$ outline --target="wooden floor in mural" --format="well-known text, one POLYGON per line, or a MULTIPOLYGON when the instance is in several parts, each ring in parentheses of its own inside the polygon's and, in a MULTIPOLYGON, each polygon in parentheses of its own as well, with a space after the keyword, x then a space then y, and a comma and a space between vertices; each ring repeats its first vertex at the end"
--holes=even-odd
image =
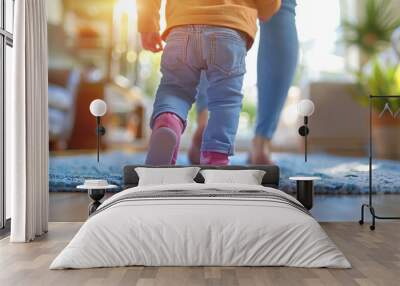
POLYGON ((48 270, 49 265, 58 253, 63 249, 83 223, 76 222, 72 223, 50 223, 50 230, 48 234, 34 242, 29 244, 10 244, 8 238, 0 240, 0 285, 5 286, 27 285, 32 286, 41 285, 66 285, 70 286, 79 285, 131 285, 142 286, 165 285, 169 286, 192 285, 224 285, 228 286, 295 285, 383 285, 387 286, 399 285, 400 261, 400 223, 394 222, 383 222, 379 224, 375 232, 370 231, 367 225, 361 226, 356 223, 346 222, 321 224, 331 238, 345 254, 354 267, 348 270, 334 269, 311 269, 276 267, 136 267, 108 268, 81 270, 48 270))

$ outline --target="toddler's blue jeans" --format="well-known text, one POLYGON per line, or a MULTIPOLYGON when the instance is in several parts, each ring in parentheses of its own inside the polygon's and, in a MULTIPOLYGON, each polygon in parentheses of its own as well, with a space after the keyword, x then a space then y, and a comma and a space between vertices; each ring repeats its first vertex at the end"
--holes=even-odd
POLYGON ((243 96, 241 91, 245 72, 245 59, 247 52, 247 40, 245 35, 238 31, 228 28, 203 25, 186 25, 172 29, 167 38, 161 62, 162 79, 156 94, 151 126, 155 118, 165 112, 174 113, 185 123, 190 109, 196 98, 197 89, 202 71, 208 82, 207 99, 207 105, 209 112, 209 120, 203 136, 201 151, 216 152, 232 155, 234 150, 234 143, 238 125, 243 96))

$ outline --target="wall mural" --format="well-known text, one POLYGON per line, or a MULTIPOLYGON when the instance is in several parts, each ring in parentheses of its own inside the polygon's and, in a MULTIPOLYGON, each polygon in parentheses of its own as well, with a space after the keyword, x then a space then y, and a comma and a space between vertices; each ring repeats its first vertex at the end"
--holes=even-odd
MULTIPOLYGON (((205 74, 199 75, 201 84, 191 86, 190 99, 177 88, 171 97, 164 99, 157 97, 162 75, 160 69, 172 71, 167 77, 171 78, 188 63, 194 64, 195 58, 190 50, 191 34, 183 29, 174 41, 163 43, 164 52, 151 53, 152 39, 143 39, 139 33, 136 1, 124 0, 99 1, 48 0, 49 70, 49 132, 51 156, 49 175, 51 192, 73 191, 87 179, 105 179, 117 188, 109 191, 121 191, 123 166, 135 164, 166 164, 189 165, 205 163, 240 165, 261 164, 277 164, 281 169, 281 189, 294 193, 297 184, 289 179, 294 176, 314 176, 323 178, 315 183, 316 192, 335 194, 368 193, 368 94, 400 94, 400 72, 397 35, 380 40, 380 47, 372 52, 363 45, 350 40, 354 31, 342 23, 341 4, 336 1, 327 1, 322 5, 328 5, 330 13, 323 16, 324 36, 307 23, 318 1, 306 1, 296 7, 286 7, 294 21, 286 22, 285 33, 280 33, 285 48, 267 48, 266 39, 274 36, 274 25, 270 23, 257 35, 250 51, 246 50, 248 36, 238 33, 225 33, 239 43, 235 54, 243 54, 238 62, 229 64, 228 51, 223 52, 224 42, 216 43, 220 49, 215 56, 215 72, 235 72, 244 79, 241 88, 231 81, 231 97, 224 97, 211 78, 205 74), (101 100, 107 108, 100 121, 106 132, 98 141, 98 120, 90 111, 90 104, 95 100, 101 100), (365 54, 356 76, 346 63, 358 61, 346 52, 349 45, 365 54), (310 99, 316 107, 312 117, 304 124, 304 115, 297 110, 301 99, 310 99), (298 134, 298 129, 304 125, 308 128, 307 140, 298 134), (151 123, 162 131, 152 136, 151 123), (274 67, 274 71, 284 76, 277 79, 274 73, 265 67, 274 67), (176 115, 164 106, 173 104, 176 115), (338 33, 341 24, 346 36, 338 33), (305 147, 307 147, 307 162, 305 162, 305 147), (97 161, 97 147, 100 155, 97 161)), ((400 138, 395 131, 399 126, 400 104, 392 100, 378 104, 373 110, 373 116, 377 182, 390 182, 396 185, 400 166, 400 138)), ((382 184, 374 191, 390 193, 400 191, 389 184, 382 184)), ((180 80, 190 76, 186 71, 179 75, 180 80)), ((387 28, 389 36, 394 31, 387 28)))

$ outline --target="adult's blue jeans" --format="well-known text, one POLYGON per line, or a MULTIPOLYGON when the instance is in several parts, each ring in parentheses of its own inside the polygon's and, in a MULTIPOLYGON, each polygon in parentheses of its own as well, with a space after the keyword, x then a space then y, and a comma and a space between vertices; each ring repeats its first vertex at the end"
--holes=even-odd
POLYGON ((245 57, 247 53, 247 38, 240 32, 227 28, 203 25, 188 25, 175 28, 169 33, 161 60, 162 79, 155 98, 152 121, 161 114, 167 112, 176 114, 182 121, 186 123, 188 112, 195 101, 201 73, 206 77, 208 83, 207 94, 207 106, 210 113, 208 123, 203 136, 201 151, 216 152, 233 155, 235 137, 237 131, 243 96, 241 91, 245 72, 245 57))
MULTIPOLYGON (((260 23, 260 40, 258 54, 258 64, 257 68, 258 80, 257 79, 258 93, 257 119, 255 131, 256 135, 271 140, 279 122, 280 115, 287 97, 289 89, 293 80, 297 66, 299 46, 295 21, 295 15, 296 0, 282 0, 282 4, 281 8, 268 22, 260 23)), ((207 108, 207 101, 208 83, 205 76, 202 76, 202 81, 198 88, 198 92, 196 104, 198 114, 207 108)))

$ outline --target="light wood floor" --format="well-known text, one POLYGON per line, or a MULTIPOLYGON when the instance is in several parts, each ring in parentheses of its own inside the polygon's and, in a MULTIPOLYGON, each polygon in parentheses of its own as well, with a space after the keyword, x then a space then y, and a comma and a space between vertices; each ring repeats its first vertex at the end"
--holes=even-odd
POLYGON ((27 285, 31 286, 40 285, 66 285, 70 286, 81 285, 133 285, 142 286, 165 285, 169 286, 190 285, 224 285, 228 286, 297 285, 359 285, 396 286, 400 285, 399 275, 400 271, 400 223, 392 222, 381 222, 375 232, 371 232, 367 225, 361 226, 356 223, 343 222, 337 223, 322 223, 323 227, 331 238, 344 253, 352 264, 353 268, 348 270, 336 269, 311 269, 276 267, 142 267, 133 267, 101 269, 49 271, 48 267, 51 262, 78 230, 82 223, 50 223, 50 230, 48 234, 30 244, 10 244, 7 238, 0 241, 0 285, 7 286, 27 285))

